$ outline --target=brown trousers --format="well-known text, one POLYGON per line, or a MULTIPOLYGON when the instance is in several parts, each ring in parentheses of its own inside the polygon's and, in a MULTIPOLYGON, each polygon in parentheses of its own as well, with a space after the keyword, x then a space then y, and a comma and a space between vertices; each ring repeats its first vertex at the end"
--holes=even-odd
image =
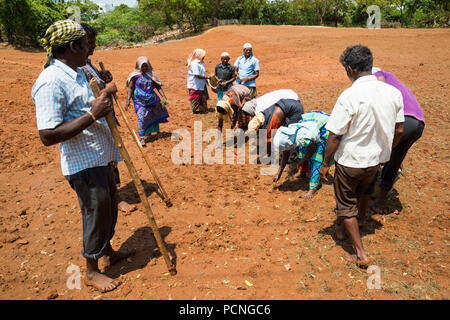
POLYGON ((349 218, 358 216, 358 204, 361 196, 369 187, 378 169, 379 165, 366 168, 352 168, 341 165, 336 162, 334 181, 334 189, 336 204, 336 215, 339 217, 345 217, 349 218))

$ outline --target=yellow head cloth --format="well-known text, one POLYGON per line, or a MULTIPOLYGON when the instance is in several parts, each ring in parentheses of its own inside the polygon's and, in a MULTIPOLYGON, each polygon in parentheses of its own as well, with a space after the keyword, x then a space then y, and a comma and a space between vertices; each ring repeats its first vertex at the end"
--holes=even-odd
POLYGON ((260 112, 256 112, 255 116, 252 119, 249 123, 248 125, 248 129, 251 130, 257 130, 263 125, 265 120, 264 115, 264 114, 260 112))
POLYGON ((233 116, 234 112, 229 102, 225 100, 221 100, 217 102, 216 109, 216 117, 223 120, 228 121, 229 121, 232 116, 233 116), (220 107, 225 110, 227 114, 225 115, 217 111, 217 107, 220 107))
POLYGON ((44 38, 41 39, 42 46, 46 49, 47 53, 47 61, 43 68, 45 68, 49 66, 53 58, 52 50, 52 46, 59 45, 63 45, 68 43, 79 39, 83 37, 86 33, 83 27, 77 22, 73 20, 67 19, 69 20, 61 20, 56 22, 49 27, 46 32, 44 38))

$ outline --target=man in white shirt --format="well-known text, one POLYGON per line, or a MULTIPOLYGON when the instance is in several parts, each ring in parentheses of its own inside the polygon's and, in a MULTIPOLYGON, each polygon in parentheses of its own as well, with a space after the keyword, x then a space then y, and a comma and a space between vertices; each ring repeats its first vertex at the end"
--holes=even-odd
POLYGON ((376 79, 371 73, 373 60, 372 54, 369 48, 359 45, 347 48, 341 56, 340 61, 353 85, 340 95, 334 107, 326 126, 330 133, 327 142, 326 152, 320 173, 321 178, 325 179, 329 168, 329 164, 333 155, 336 162, 334 181, 337 221, 336 236, 341 239, 345 236, 343 226, 350 236, 357 254, 351 256, 350 260, 361 266, 366 266, 370 263, 363 247, 359 231, 357 216, 363 217, 367 208, 368 195, 364 195, 381 164, 389 161, 392 147, 397 144, 402 133, 404 120, 402 95, 399 90, 376 79))

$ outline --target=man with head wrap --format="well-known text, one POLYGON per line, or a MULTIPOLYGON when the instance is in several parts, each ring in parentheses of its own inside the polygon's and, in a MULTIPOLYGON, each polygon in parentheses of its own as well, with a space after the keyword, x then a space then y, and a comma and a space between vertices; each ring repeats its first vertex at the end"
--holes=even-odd
POLYGON ((236 71, 236 83, 246 85, 251 91, 251 97, 254 98, 257 96, 256 84, 255 79, 259 77, 260 64, 258 59, 253 55, 253 49, 251 43, 246 43, 243 47, 243 55, 237 58, 234 64, 236 71))
POLYGON ((42 43, 47 50, 47 63, 32 88, 32 97, 36 107, 37 126, 41 140, 46 147, 59 143, 62 172, 72 188, 76 191, 82 212, 83 242, 82 254, 86 260, 86 271, 85 284, 93 286, 103 292, 115 289, 120 283, 100 272, 98 262, 101 257, 105 267, 131 254, 127 251, 113 251, 110 242, 113 235, 117 218, 116 190, 112 162, 122 160, 104 117, 112 111, 110 96, 118 90, 114 83, 108 83, 99 97, 95 98, 80 67, 86 64, 89 48, 85 31, 79 23, 71 20, 63 20, 55 23, 48 28, 42 43))

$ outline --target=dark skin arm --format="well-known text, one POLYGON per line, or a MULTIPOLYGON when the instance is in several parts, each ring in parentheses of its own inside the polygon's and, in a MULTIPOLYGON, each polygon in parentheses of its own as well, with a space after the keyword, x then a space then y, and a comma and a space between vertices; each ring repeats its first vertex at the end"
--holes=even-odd
MULTIPOLYGON (((276 182, 280 179, 283 172, 288 161, 290 150, 285 150, 287 151, 283 151, 281 163, 277 174, 273 179, 274 184, 276 182)), ((314 144, 310 144, 307 148, 308 151, 304 158, 301 160, 300 165, 309 160, 309 159, 314 153, 316 149, 316 145, 314 144)))
POLYGON ((104 70, 106 71, 100 71, 101 76, 103 80, 107 83, 108 83, 112 82, 113 78, 111 72, 108 70, 104 70))
POLYGON ((254 75, 250 77, 246 78, 241 78, 243 79, 239 78, 239 76, 237 74, 238 70, 238 69, 237 67, 236 75, 237 75, 237 79, 239 79, 240 80, 242 84, 246 83, 246 82, 254 80, 259 77, 259 71, 254 71, 254 75))
POLYGON ((334 154, 338 148, 342 138, 342 135, 337 135, 331 132, 330 131, 327 141, 325 156, 320 170, 319 173, 321 180, 327 180, 326 177, 329 170, 329 165, 334 154))
POLYGON ((286 150, 282 152, 282 158, 279 169, 277 175, 273 178, 273 182, 275 183, 280 179, 283 172, 288 161, 289 156, 290 152, 290 150, 286 150))
POLYGON ((235 81, 236 77, 234 74, 233 76, 230 80, 224 81, 220 79, 216 76, 215 75, 217 82, 218 80, 218 84, 224 87, 231 83, 235 81))
POLYGON ((161 97, 162 97, 167 100, 167 98, 162 88, 162 86, 161 86, 156 83, 154 83, 154 85, 161 97))
POLYGON ((207 78, 209 77, 200 75, 196 75, 194 76, 200 79, 205 79, 203 80, 209 79, 207 78))
POLYGON ((127 100, 125 107, 125 110, 128 110, 129 106, 130 106, 130 102, 133 96, 133 94, 135 87, 135 82, 136 78, 132 78, 129 83, 128 85, 127 100))
MULTIPOLYGON (((88 127, 94 123, 94 121, 89 113, 86 112, 85 114, 69 122, 65 122, 52 129, 39 130, 39 135, 42 142, 45 146, 49 146, 71 139, 88 127)), ((113 92, 117 92, 117 89, 114 83, 109 83, 105 89, 102 92, 100 96, 92 101, 90 111, 96 119, 100 119, 110 113, 112 109, 109 98, 113 92)))

